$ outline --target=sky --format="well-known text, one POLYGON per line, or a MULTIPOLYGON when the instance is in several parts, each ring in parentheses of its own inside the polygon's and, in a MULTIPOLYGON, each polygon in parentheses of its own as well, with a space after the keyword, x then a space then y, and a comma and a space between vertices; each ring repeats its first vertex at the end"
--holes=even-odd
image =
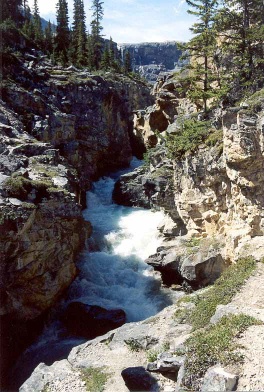
MULTIPOLYGON (((104 16, 102 22, 104 38, 112 37, 115 42, 120 43, 160 42, 171 41, 186 41, 191 38, 191 34, 189 30, 194 21, 194 17, 188 14, 185 0, 153 0, 149 1, 143 0, 105 0, 103 5, 104 11, 104 16)), ((40 15, 44 18, 52 22, 56 22, 56 11, 55 7, 57 0, 38 0, 40 15)), ((84 0, 85 9, 87 18, 87 25, 88 31, 91 18, 91 9, 92 0, 84 0)), ((68 0, 69 10, 69 15, 71 18, 73 7, 73 0, 68 0)), ((33 0, 29 0, 30 8, 33 4, 33 0)))

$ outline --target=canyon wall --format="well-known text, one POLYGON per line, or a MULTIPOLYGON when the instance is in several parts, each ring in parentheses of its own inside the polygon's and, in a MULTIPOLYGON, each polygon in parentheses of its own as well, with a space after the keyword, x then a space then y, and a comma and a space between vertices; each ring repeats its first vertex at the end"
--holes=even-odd
POLYGON ((143 84, 122 76, 107 74, 105 78, 76 70, 54 67, 36 55, 28 54, 22 61, 4 62, 4 66, 9 79, 4 80, 1 93, 0 112, 0 230, 1 234, 0 243, 1 263, 0 267, 1 313, 1 343, 3 358, 3 373, 16 356, 39 332, 47 311, 53 306, 74 279, 77 273, 76 262, 78 253, 84 246, 85 240, 91 233, 90 224, 84 221, 81 211, 85 204, 85 193, 99 176, 121 167, 128 166, 133 154, 137 153, 137 147, 133 138, 133 116, 132 111, 152 102, 148 88, 143 84))
POLYGON ((116 201, 122 203, 124 199, 127 204, 147 206, 164 209, 174 222, 174 229, 170 228, 170 233, 188 233, 188 237, 211 238, 220 239, 225 243, 221 245, 221 253, 226 261, 233 261, 242 256, 251 255, 260 260, 264 255, 263 241, 264 229, 263 223, 264 205, 263 193, 264 185, 263 169, 264 165, 263 125, 264 121, 263 93, 258 93, 236 107, 219 108, 212 112, 212 129, 193 152, 187 152, 176 158, 171 157, 165 142, 168 138, 178 134, 180 129, 179 118, 188 118, 198 110, 187 100, 179 83, 171 77, 165 82, 160 82, 155 86, 156 96, 156 104, 145 111, 137 112, 134 119, 135 133, 140 140, 149 150, 146 166, 138 171, 137 175, 133 174, 122 177, 115 190, 116 201))

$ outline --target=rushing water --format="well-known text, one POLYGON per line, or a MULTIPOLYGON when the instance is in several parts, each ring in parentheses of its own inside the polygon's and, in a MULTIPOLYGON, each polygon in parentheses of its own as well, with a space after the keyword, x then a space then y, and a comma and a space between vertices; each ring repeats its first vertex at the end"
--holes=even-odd
MULTIPOLYGON (((155 314, 169 303, 165 294, 160 291, 160 281, 149 266, 144 261, 149 255, 154 253, 161 242, 158 233, 157 227, 163 218, 163 213, 137 208, 131 208, 117 205, 112 202, 112 193, 116 179, 126 171, 122 171, 108 177, 104 177, 94 184, 93 189, 87 193, 87 209, 83 212, 84 218, 92 223, 93 231, 92 237, 87 241, 86 248, 80 256, 79 268, 80 274, 70 287, 67 298, 60 304, 55 315, 55 320, 47 326, 39 340, 26 351, 18 363, 15 370, 17 376, 22 363, 28 365, 27 370, 23 364, 21 379, 40 362, 50 364, 55 360, 65 358, 72 347, 85 341, 68 336, 61 322, 57 318, 57 314, 61 312, 69 302, 77 300, 88 304, 101 306, 109 309, 121 308, 126 312, 128 322, 141 320, 155 314)), ((139 165, 139 160, 133 159, 130 171, 139 165)))
POLYGON ((84 212, 84 217, 92 223, 93 229, 92 239, 88 243, 88 247, 94 251, 86 251, 82 253, 80 265, 81 273, 72 286, 69 294, 71 299, 77 299, 89 304, 95 304, 107 308, 122 308, 126 312, 128 321, 138 321, 153 315, 161 308, 163 299, 158 292, 160 282, 154 276, 152 269, 144 261, 149 255, 155 253, 161 241, 158 235, 157 227, 163 217, 163 213, 137 208, 130 208, 117 205, 112 203, 112 193, 116 178, 104 177, 94 184, 94 190, 87 193, 87 208, 84 212))

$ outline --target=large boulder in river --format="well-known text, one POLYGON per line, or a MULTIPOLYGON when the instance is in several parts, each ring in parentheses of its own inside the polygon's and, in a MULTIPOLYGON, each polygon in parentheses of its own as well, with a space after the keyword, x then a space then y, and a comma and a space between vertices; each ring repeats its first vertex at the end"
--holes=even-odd
POLYGON ((112 330, 121 326, 126 322, 126 316, 125 312, 121 309, 110 309, 108 310, 96 305, 90 305, 79 302, 71 302, 68 306, 63 316, 63 321, 66 326, 71 334, 84 337, 88 339, 92 339, 96 337, 104 334, 111 330, 112 330))
POLYGON ((182 237, 172 246, 163 246, 157 249, 157 253, 149 257, 146 261, 147 264, 153 266, 155 270, 161 272, 163 282, 168 285, 186 283, 194 289, 200 288, 213 283, 222 273, 228 266, 228 264, 224 259, 221 250, 221 243, 216 243, 214 239, 210 240, 206 239, 196 239, 197 245, 194 240, 187 240, 182 237))

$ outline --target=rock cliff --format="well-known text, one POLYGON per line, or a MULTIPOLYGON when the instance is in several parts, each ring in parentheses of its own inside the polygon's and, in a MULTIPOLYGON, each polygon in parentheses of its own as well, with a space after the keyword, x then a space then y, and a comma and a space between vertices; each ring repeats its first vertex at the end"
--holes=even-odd
POLYGON ((132 61, 133 68, 145 77, 150 83, 155 83, 160 75, 164 75, 168 72, 182 65, 182 60, 180 60, 182 52, 178 47, 176 41, 170 41, 162 43, 156 43, 124 44, 120 44, 121 52, 129 51, 132 61))
MULTIPOLYGON (((172 78, 168 78, 165 83, 161 81, 155 86, 156 96, 156 104, 143 112, 136 112, 134 121, 135 133, 140 140, 149 150, 145 167, 122 177, 117 184, 114 195, 117 202, 146 207, 163 208, 174 222, 168 221, 161 230, 172 238, 177 234, 183 235, 187 233, 187 237, 210 238, 225 243, 220 246, 220 253, 226 262, 231 262, 245 255, 252 255, 259 260, 264 256, 264 240, 263 213, 264 209, 263 188, 263 155, 264 147, 263 143, 264 119, 263 90, 236 107, 219 108, 211 113, 213 127, 201 143, 197 145, 195 152, 187 152, 181 156, 168 158, 170 154, 167 140, 174 135, 178 135, 180 127, 179 118, 188 118, 198 110, 188 102, 179 83, 172 78)), ((179 237, 175 248, 170 250, 176 259, 183 244, 179 237)))
POLYGON ((6 78, 3 82, 0 106, 0 228, 1 235, 0 244, 1 264, 0 268, 1 312, 1 344, 3 358, 1 372, 5 373, 6 369, 16 356, 37 334, 41 327, 47 311, 54 305, 76 276, 76 258, 91 230, 90 224, 84 221, 81 210, 85 205, 85 193, 90 187, 93 180, 110 171, 128 165, 137 148, 133 134, 132 111, 150 103, 152 99, 146 86, 131 79, 121 76, 108 74, 104 77, 92 75, 85 71, 81 72, 73 68, 67 69, 53 67, 35 52, 31 54, 25 54, 22 60, 11 56, 3 61, 6 78))

